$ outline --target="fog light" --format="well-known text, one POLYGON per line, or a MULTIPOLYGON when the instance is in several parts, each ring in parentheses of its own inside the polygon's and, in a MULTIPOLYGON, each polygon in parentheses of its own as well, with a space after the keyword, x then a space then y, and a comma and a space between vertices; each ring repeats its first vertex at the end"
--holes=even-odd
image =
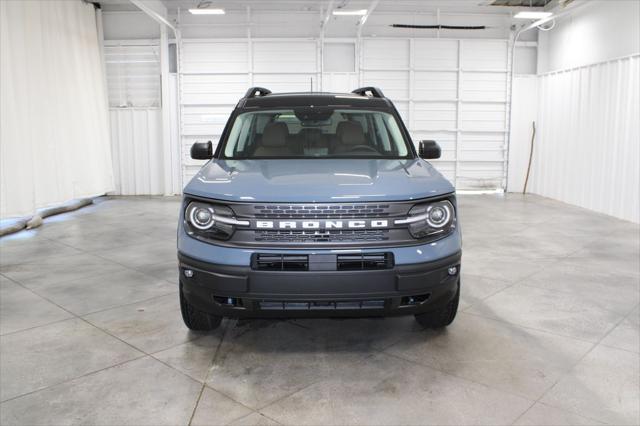
POLYGON ((457 271, 457 267, 455 266, 453 266, 448 268, 448 273, 451 277, 452 276, 456 275, 457 271))
POLYGON ((193 277, 194 273, 194 271, 189 269, 185 269, 184 272, 184 276, 188 278, 189 278, 193 277))

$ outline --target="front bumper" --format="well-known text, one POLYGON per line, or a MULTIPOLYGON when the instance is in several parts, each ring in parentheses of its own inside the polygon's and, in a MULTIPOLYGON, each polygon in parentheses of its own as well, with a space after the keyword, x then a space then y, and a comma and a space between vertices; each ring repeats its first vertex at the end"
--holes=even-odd
POLYGON ((179 253, 180 285, 186 300, 198 309, 216 315, 231 317, 264 317, 375 316, 418 314, 437 309, 445 305, 455 296, 459 286, 461 252, 459 251, 437 260, 413 264, 396 264, 392 269, 345 271, 255 271, 249 266, 224 265, 207 262, 179 253), (452 265, 456 267, 455 274, 450 274, 449 269, 452 265), (192 277, 186 277, 185 270, 192 270, 192 277))

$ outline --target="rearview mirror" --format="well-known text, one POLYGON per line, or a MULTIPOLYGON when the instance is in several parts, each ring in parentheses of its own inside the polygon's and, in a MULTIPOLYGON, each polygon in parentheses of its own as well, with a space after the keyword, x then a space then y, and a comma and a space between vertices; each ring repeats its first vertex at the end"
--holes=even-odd
POLYGON ((424 159, 436 159, 440 158, 441 154, 441 149, 439 145, 435 141, 431 140, 424 140, 419 142, 419 156, 424 159))
POLYGON ((212 144, 211 140, 206 142, 197 142, 193 144, 191 148, 190 153, 192 159, 201 160, 207 160, 213 158, 212 144))

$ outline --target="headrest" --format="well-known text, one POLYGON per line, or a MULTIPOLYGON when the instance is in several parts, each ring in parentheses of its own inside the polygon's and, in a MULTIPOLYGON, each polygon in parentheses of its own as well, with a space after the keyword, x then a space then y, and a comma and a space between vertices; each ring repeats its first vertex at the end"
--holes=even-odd
POLYGON ((286 146, 287 138, 289 134, 288 128, 286 124, 281 122, 276 122, 274 123, 268 123, 265 127, 263 132, 262 141, 262 146, 267 147, 277 147, 286 146))
POLYGON ((343 144, 348 145, 361 145, 365 144, 365 136, 361 124, 357 122, 351 121, 344 121, 339 123, 337 127, 336 132, 338 138, 343 144))

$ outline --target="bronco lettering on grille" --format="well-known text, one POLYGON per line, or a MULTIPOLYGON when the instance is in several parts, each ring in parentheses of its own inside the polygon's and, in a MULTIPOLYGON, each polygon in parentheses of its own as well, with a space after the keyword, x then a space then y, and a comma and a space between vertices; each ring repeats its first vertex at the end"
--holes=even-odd
POLYGON ((369 229, 390 228, 389 220, 385 219, 357 219, 355 220, 267 220, 259 220, 253 221, 253 228, 258 229, 318 229, 322 230, 327 229, 369 229))

